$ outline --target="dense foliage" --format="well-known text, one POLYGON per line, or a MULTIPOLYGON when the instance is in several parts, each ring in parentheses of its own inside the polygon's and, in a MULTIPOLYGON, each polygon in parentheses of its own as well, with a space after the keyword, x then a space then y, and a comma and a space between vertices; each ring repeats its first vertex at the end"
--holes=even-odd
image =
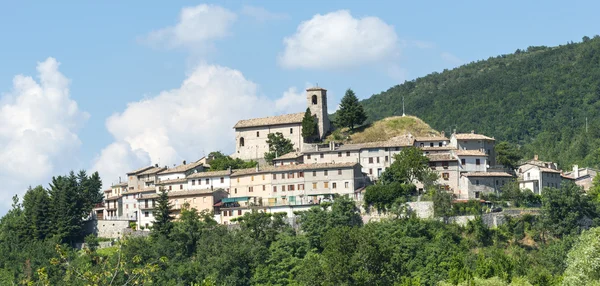
POLYGON ((318 124, 316 119, 314 115, 313 116, 309 108, 307 108, 304 115, 302 122, 302 135, 304 142, 310 142, 317 135, 318 131, 318 124))
POLYGON ((265 160, 271 165, 273 159, 284 155, 294 151, 294 146, 290 139, 284 137, 282 133, 277 132, 268 134, 268 138, 266 142, 269 147, 269 152, 266 152, 264 155, 265 160))
POLYGON ((402 115, 401 97, 405 97, 406 113, 417 115, 437 130, 445 130, 448 135, 454 128, 459 132, 468 132, 472 130, 522 146, 521 151, 527 159, 538 153, 542 159, 558 162, 564 169, 575 163, 586 166, 600 166, 600 115, 597 111, 600 107, 600 36, 579 43, 570 43, 556 47, 532 47, 510 54, 498 56, 464 65, 454 69, 428 75, 396 86, 361 102, 371 122, 394 115, 402 115))
POLYGON ((251 168, 256 166, 257 162, 252 160, 248 161, 245 161, 239 158, 232 159, 232 157, 224 155, 223 153, 217 151, 211 152, 208 156, 209 159, 210 171, 214 171, 227 170, 228 168, 235 169, 251 168))

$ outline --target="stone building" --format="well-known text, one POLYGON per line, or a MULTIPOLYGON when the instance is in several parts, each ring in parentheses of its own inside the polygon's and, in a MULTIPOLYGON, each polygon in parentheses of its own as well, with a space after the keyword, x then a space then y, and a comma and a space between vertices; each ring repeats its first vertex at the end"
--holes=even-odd
POLYGON ((569 179, 573 180, 575 184, 582 187, 586 192, 592 187, 594 178, 595 178, 599 171, 595 169, 589 168, 581 168, 577 165, 573 165, 572 172, 566 172, 563 177, 569 179))
MULTIPOLYGON (((285 138, 290 139, 296 151, 302 151, 303 144, 302 131, 302 120, 304 116, 304 112, 267 117, 242 120, 238 121, 235 126, 236 151, 232 156, 246 160, 263 158, 265 153, 269 151, 269 147, 266 142, 268 138, 268 134, 280 132, 285 138)), ((317 87, 306 89, 307 104, 310 109, 312 114, 316 117, 318 125, 318 137, 323 139, 330 130, 331 126, 327 112, 327 94, 325 89, 317 87)))
POLYGON ((543 161, 539 160, 537 155, 534 155, 534 159, 526 162, 518 167, 518 177, 519 187, 522 189, 529 189, 535 194, 541 195, 544 187, 560 188, 563 179, 556 163, 543 161))

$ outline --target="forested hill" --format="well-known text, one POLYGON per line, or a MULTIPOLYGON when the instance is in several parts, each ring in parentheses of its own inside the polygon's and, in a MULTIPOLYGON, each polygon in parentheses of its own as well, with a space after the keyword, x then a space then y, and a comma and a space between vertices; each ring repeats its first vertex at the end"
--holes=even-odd
POLYGON ((417 116, 437 130, 468 132, 472 130, 494 137, 498 140, 505 140, 522 145, 521 149, 526 158, 536 153, 543 159, 556 161, 564 168, 570 168, 571 164, 594 166, 600 165, 600 53, 600 37, 596 36, 592 39, 585 37, 581 43, 570 43, 556 47, 530 47, 525 50, 518 50, 513 54, 503 55, 472 63, 440 73, 436 72, 391 88, 362 101, 370 121, 402 113, 402 96, 405 97, 406 113, 417 116), (587 134, 585 126, 586 116, 589 120, 587 134))

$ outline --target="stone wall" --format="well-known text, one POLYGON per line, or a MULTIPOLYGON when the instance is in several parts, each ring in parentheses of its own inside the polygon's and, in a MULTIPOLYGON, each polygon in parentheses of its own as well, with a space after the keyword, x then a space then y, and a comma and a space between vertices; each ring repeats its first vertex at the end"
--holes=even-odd
POLYGON ((120 238, 125 233, 125 229, 129 229, 129 221, 125 220, 97 220, 97 237, 114 238, 120 238))

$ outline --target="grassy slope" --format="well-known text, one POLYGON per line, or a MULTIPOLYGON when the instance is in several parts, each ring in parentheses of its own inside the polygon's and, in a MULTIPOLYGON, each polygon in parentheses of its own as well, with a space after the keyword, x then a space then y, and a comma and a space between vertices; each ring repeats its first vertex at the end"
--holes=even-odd
POLYGON ((345 137, 350 136, 345 140, 354 143, 360 143, 382 141, 388 140, 392 138, 410 133, 414 136, 426 136, 439 135, 439 132, 433 129, 419 118, 412 116, 400 117, 402 116, 397 116, 393 117, 390 117, 368 124, 359 128, 352 134, 348 135, 347 129, 337 130, 327 138, 329 140, 338 139, 334 141, 342 141, 340 137, 345 137))

